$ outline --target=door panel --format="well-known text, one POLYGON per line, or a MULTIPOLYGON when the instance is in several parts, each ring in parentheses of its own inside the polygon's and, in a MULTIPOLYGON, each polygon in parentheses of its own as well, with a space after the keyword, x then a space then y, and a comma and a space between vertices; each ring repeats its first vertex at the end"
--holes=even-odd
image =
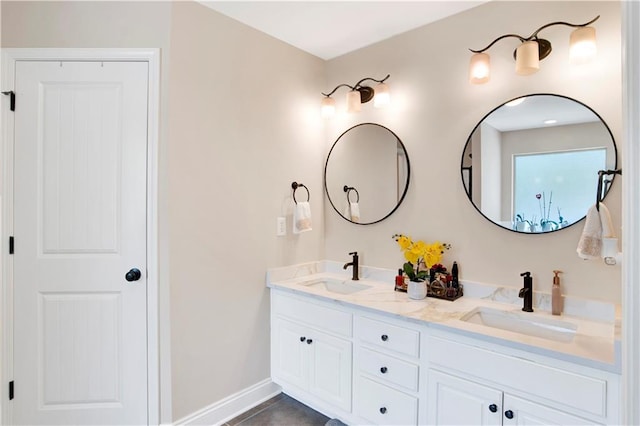
POLYGON ((147 422, 146 206, 147 108, 148 66, 146 62, 57 62, 17 61, 15 87, 18 103, 15 114, 14 213, 15 252, 14 257, 14 366, 15 398, 12 405, 14 424, 143 424, 147 422), (138 281, 127 282, 123 276, 134 266, 144 272, 138 281))

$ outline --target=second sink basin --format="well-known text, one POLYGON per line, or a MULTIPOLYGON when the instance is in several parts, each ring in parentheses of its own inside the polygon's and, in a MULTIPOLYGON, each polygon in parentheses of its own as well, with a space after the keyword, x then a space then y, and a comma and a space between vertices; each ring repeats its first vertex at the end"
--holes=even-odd
POLYGON ((309 287, 319 287, 324 289, 330 292, 342 294, 350 294, 358 292, 372 287, 372 286, 363 284, 353 281, 343 281, 331 279, 316 279, 314 280, 306 281, 299 284, 309 287))
POLYGON ((530 314, 510 311, 503 311, 490 308, 479 307, 473 310, 462 317, 461 321, 477 324, 499 329, 547 339, 562 342, 570 342, 575 336, 577 329, 576 325, 565 321, 535 316, 530 314))

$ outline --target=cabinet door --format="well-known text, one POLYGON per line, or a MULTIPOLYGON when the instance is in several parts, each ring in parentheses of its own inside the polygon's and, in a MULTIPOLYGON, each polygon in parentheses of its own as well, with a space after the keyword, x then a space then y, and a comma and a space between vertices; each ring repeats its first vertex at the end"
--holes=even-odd
POLYGON ((507 394, 504 394, 504 425, 587 425, 594 425, 594 421, 589 421, 566 413, 507 394))
POLYGON ((317 331, 309 332, 308 344, 309 354, 309 391, 320 398, 346 411, 351 411, 351 395, 352 351, 351 342, 330 336, 317 331))
POLYGON ((428 423, 435 425, 502 425, 502 392, 498 390, 485 386, 435 370, 428 370, 428 423))
POLYGON ((290 384, 306 390, 308 383, 308 369, 307 354, 309 351, 307 347, 307 334, 305 328, 291 322, 280 319, 275 322, 275 338, 273 343, 274 349, 273 354, 274 358, 272 375, 275 382, 281 385, 286 384, 290 384))

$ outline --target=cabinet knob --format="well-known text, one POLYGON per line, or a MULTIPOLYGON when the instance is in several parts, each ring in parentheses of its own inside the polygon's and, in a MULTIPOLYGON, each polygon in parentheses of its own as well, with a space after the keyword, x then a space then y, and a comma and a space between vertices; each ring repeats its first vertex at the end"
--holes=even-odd
POLYGON ((514 415, 513 411, 511 410, 506 410, 504 414, 507 419, 513 419, 514 415))
POLYGON ((493 413, 496 413, 498 409, 497 405, 496 404, 492 404, 489 406, 489 410, 493 413))
POLYGON ((381 373, 384 374, 388 371, 387 367, 381 367, 380 370, 381 373))
POLYGON ((307 338, 303 336, 301 337, 300 338, 300 342, 304 342, 306 339, 307 338))
POLYGON ((381 340, 383 341, 387 341, 388 339, 388 335, 384 334, 381 336, 381 340))
POLYGON ((312 344, 313 340, 312 339, 308 339, 306 340, 307 344, 310 344, 308 345, 312 344))
POLYGON ((379 410, 381 414, 385 414, 387 412, 387 408, 385 407, 381 407, 379 410))

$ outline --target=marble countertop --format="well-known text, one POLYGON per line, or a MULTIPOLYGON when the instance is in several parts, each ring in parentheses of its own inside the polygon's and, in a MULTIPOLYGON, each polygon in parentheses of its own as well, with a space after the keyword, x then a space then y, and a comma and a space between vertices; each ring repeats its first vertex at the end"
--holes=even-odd
POLYGON ((534 313, 522 313, 522 299, 518 298, 517 289, 461 281, 466 295, 452 302, 431 298, 417 300, 409 299, 406 293, 394 291, 394 271, 360 266, 360 280, 355 282, 369 287, 354 293, 346 294, 331 292, 320 286, 310 286, 305 283, 328 279, 352 283, 350 272, 343 271, 341 262, 319 261, 273 269, 267 271, 267 287, 301 294, 376 313, 386 315, 450 332, 454 332, 491 342, 611 372, 621 373, 620 341, 616 326, 614 305, 601 302, 564 297, 564 313, 560 316, 551 316, 550 311, 550 295, 534 293, 534 313), (570 341, 562 342, 460 320, 476 308, 489 308, 518 316, 544 321, 559 320, 577 327, 575 335, 570 341))

